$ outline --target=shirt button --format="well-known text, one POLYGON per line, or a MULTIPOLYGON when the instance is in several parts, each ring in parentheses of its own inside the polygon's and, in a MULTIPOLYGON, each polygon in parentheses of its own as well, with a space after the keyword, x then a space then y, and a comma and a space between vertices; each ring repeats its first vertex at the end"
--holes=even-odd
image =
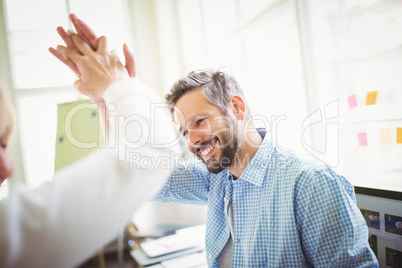
POLYGON ((239 244, 240 240, 240 239, 238 239, 237 241, 239 244))
POLYGON ((212 255, 210 253, 208 257, 211 261, 212 258, 212 255))

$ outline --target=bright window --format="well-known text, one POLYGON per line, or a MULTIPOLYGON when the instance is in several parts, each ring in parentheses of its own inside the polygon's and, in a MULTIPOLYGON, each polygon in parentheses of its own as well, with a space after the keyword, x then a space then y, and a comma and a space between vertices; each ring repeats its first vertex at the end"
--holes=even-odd
POLYGON ((307 116, 306 100, 304 90, 300 50, 295 9, 291 1, 235 1, 231 0, 217 1, 177 0, 183 62, 185 71, 209 67, 217 69, 222 68, 234 76, 243 88, 248 103, 254 116, 259 119, 255 121, 257 127, 266 127, 272 138, 283 144, 287 144, 299 152, 303 152, 300 142, 301 123, 307 116))
POLYGON ((122 46, 124 42, 132 43, 127 1, 97 0, 86 1, 70 0, 40 0, 36 1, 24 0, 4 0, 7 25, 7 36, 13 81, 12 90, 15 97, 19 122, 19 130, 21 141, 21 155, 25 171, 25 181, 29 186, 34 187, 47 180, 51 179, 54 173, 54 167, 56 132, 57 104, 84 98, 72 86, 76 77, 70 70, 56 59, 48 50, 50 46, 54 47, 62 42, 56 31, 56 27, 60 25, 66 29, 71 28, 68 18, 70 12, 74 13, 95 28, 95 32, 107 36, 109 48, 117 50, 121 58, 122 54, 122 46))

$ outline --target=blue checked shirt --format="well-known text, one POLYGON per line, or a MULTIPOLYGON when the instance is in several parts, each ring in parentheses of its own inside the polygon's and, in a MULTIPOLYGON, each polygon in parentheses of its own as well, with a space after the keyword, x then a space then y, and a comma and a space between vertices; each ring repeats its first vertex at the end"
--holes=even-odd
POLYGON ((206 237, 206 248, 208 267, 217 267, 217 258, 229 239, 230 231, 227 213, 229 204, 232 200, 234 227, 232 267, 378 267, 377 260, 368 243, 368 228, 355 202, 354 188, 347 180, 326 166, 301 160, 281 146, 273 146, 266 137, 259 149, 239 179, 234 181, 230 173, 226 170, 218 174, 209 173, 204 163, 198 162, 176 167, 165 185, 157 197, 156 201, 208 205, 206 237))

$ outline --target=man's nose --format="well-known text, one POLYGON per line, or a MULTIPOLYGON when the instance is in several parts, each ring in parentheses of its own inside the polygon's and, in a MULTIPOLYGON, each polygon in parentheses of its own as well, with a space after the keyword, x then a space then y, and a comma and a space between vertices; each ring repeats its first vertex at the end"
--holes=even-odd
POLYGON ((203 140, 203 133, 198 130, 189 130, 188 132, 187 141, 187 145, 189 150, 193 152, 193 151, 197 149, 200 144, 202 144, 203 140))

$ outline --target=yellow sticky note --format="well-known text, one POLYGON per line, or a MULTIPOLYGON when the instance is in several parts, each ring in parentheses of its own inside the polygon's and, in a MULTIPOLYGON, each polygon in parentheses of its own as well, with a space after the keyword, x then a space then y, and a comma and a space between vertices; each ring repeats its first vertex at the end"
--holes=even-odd
POLYGON ((397 142, 398 144, 402 144, 402 128, 397 128, 397 142))
POLYGON ((370 91, 372 92, 368 92, 366 98, 366 103, 364 104, 368 105, 372 105, 376 104, 377 92, 378 91, 370 91))
POLYGON ((389 128, 385 129, 380 129, 380 144, 385 145, 391 144, 392 143, 391 134, 391 129, 389 128))
POLYGON ((80 100, 80 101, 58 104, 57 127, 56 141, 55 168, 56 171, 61 168, 72 163, 77 160, 87 155, 104 143, 104 139, 99 121, 99 117, 96 105, 88 100, 80 100))

